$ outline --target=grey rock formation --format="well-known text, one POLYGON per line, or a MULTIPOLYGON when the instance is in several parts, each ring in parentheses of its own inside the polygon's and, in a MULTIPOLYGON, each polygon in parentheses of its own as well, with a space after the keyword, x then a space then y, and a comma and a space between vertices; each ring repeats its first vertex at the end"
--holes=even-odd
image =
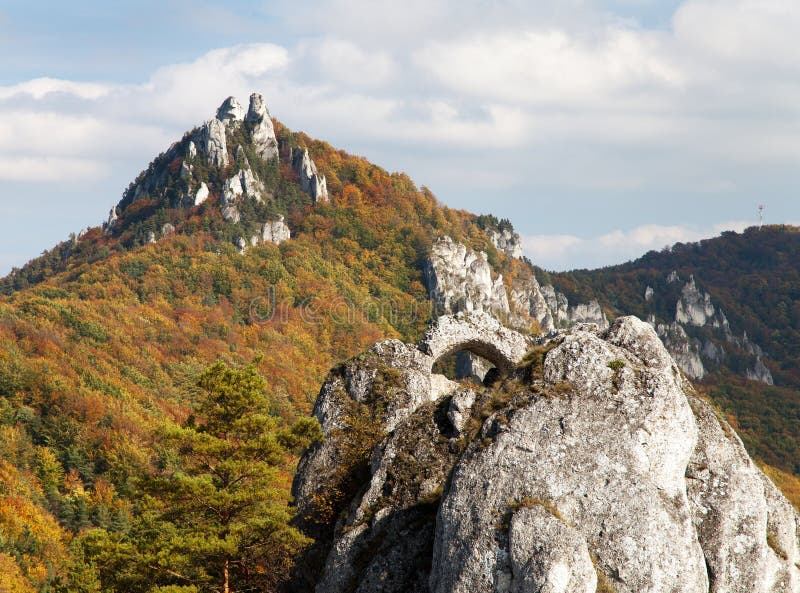
POLYGON ((438 313, 447 313, 481 311, 497 314, 505 314, 509 312, 509 305, 505 287, 501 275, 493 276, 486 254, 474 251, 444 235, 433 244, 430 258, 426 261, 424 272, 430 297, 438 313))
POLYGON ((715 315, 715 309, 711 301, 710 295, 706 292, 701 292, 697 289, 693 275, 690 279, 683 288, 680 299, 677 301, 675 320, 679 323, 688 324, 696 326, 703 326, 712 321, 715 315))
POLYGON ((210 165, 220 167, 226 167, 229 163, 225 126, 221 120, 215 118, 205 123, 200 129, 196 137, 197 142, 200 146, 202 151, 206 156, 207 161, 210 165))
POLYGON ((194 205, 196 206, 201 204, 205 202, 208 198, 210 193, 207 185, 205 182, 201 182, 195 194, 194 199, 194 205))
POLYGON ((673 322, 666 324, 657 324, 656 329, 658 335, 682 371, 691 379, 702 379, 707 373, 700 354, 702 346, 699 340, 690 338, 680 323, 673 322))
POLYGON ((514 593, 526 593, 530 591, 545 593, 595 593, 597 584, 597 575, 585 540, 581 534, 539 503, 531 502, 512 513, 508 537, 510 566, 511 570, 505 583, 499 583, 500 587, 514 593))
POLYGON ((527 278, 515 278, 509 297, 509 301, 513 308, 512 322, 514 327, 521 328, 526 325, 524 318, 519 318, 520 313, 525 313, 531 319, 536 321, 541 329, 546 332, 552 331, 556 328, 551 311, 535 276, 531 273, 527 278))
POLYGON ((264 242, 270 242, 275 244, 279 244, 291 238, 291 233, 289 228, 284 221, 284 217, 280 216, 277 220, 265 223, 262 228, 261 240, 264 242))
POLYGON ((676 270, 672 270, 667 277, 667 283, 670 284, 681 281, 680 280, 680 278, 676 270))
POLYGON ((249 168, 245 168, 240 170, 237 174, 225 181, 222 190, 222 194, 221 205, 223 217, 227 220, 233 222, 238 223, 240 219, 240 213, 238 207, 238 203, 241 198, 245 197, 254 199, 260 202, 262 201, 263 187, 261 183, 257 180, 249 168))
POLYGON ((522 330, 529 330, 534 320, 545 333, 580 323, 595 323, 601 328, 608 328, 609 322, 597 301, 570 306, 566 297, 551 285, 540 286, 532 272, 526 269, 516 277, 510 290, 506 288, 502 276, 494 273, 485 253, 475 251, 444 235, 434 243, 424 269, 426 284, 436 312, 442 314, 464 311, 486 311, 502 319, 511 327, 522 330))
POLYGON ((235 242, 235 244, 238 249, 240 254, 245 254, 248 246, 247 241, 243 238, 245 237, 238 237, 235 242))
POLYGON ((301 189, 306 193, 310 195, 314 203, 329 201, 326 179, 324 175, 320 175, 314 162, 310 157, 307 148, 294 148, 292 152, 292 167, 299 177, 301 189))
POLYGON ((545 285, 541 287, 541 291, 551 315, 554 328, 559 329, 568 327, 569 323, 569 304, 566 296, 559 292, 552 285, 545 285))
POLYGON ((597 325, 601 329, 605 329, 609 327, 608 319, 597 301, 593 300, 588 303, 571 306, 569 310, 569 320, 571 324, 589 323, 597 325))
POLYGON ((698 428, 699 438, 686 472, 688 493, 693 519, 712 579, 710 593, 743 593, 792 592, 800 590, 800 573, 797 569, 798 549, 797 514, 775 487, 752 462, 740 440, 727 423, 719 418, 709 404, 694 395, 689 395, 698 428))
POLYGON ((166 237, 174 233, 175 231, 175 226, 170 223, 164 223, 166 224, 162 225, 161 232, 162 237, 166 237))
POLYGON ((185 158, 190 161, 197 157, 197 149, 194 141, 190 140, 187 145, 186 153, 185 158))
POLYGON ((156 236, 154 231, 150 231, 148 234, 147 242, 148 244, 152 244, 156 243, 156 236))
POLYGON ((769 385, 773 385, 774 383, 773 377, 769 369, 765 364, 761 356, 756 356, 756 360, 752 369, 747 369, 746 374, 748 379, 762 382, 769 385))
MULTIPOLYGON (((567 297, 550 285, 541 286, 541 292, 549 310, 552 321, 553 329, 560 329, 567 328, 573 325, 583 323, 592 323, 603 329, 609 328, 609 322, 598 301, 594 300, 588 302, 570 306, 567 297)), ((544 326, 543 329, 551 329, 544 326)))
POLYGON ((106 233, 110 233, 117 223, 119 217, 118 216, 117 208, 113 207, 110 211, 107 221, 104 229, 106 233))
POLYGON ((513 258, 518 258, 522 256, 522 248, 519 234, 512 230, 506 229, 501 230, 487 229, 487 234, 494 245, 498 250, 513 258))
POLYGON ((216 119, 221 121, 226 124, 231 124, 243 121, 245 114, 244 109, 234 96, 229 96, 218 109, 216 119))
POLYGON ((270 160, 278 157, 278 145, 273 124, 265 104, 263 98, 260 94, 254 93, 250 96, 249 108, 244 120, 251 126, 251 137, 257 153, 263 160, 270 160))
POLYGON ((252 236, 250 242, 251 246, 255 246, 262 243, 268 243, 279 244, 291 238, 291 233, 289 228, 284 221, 284 217, 280 216, 277 220, 267 222, 262 225, 260 233, 252 236))
POLYGON ((594 592, 601 582, 620 593, 800 592, 800 516, 750 460, 735 433, 688 385, 651 326, 632 317, 620 318, 605 332, 584 324, 539 345, 537 350, 497 388, 472 390, 434 380, 431 371, 435 359, 458 347, 493 357, 497 367, 508 369, 534 341, 503 327, 484 313, 441 317, 417 347, 389 339, 331 372, 319 395, 314 409, 326 439, 305 453, 293 487, 300 517, 314 516, 319 495, 337 490, 344 474, 340 465, 351 453, 352 417, 373 419, 376 441, 362 481, 338 501, 328 537, 314 551, 322 561, 316 580, 316 593, 363 592, 375 593, 594 592))
POLYGON ((645 301, 650 302, 653 298, 654 293, 654 289, 648 285, 645 290, 644 297, 645 301))
POLYGON ((503 326, 499 321, 486 313, 467 315, 447 315, 440 317, 426 333, 420 346, 421 350, 437 360, 459 350, 467 350, 491 362, 503 372, 507 372, 523 358, 532 345, 531 338, 503 326))

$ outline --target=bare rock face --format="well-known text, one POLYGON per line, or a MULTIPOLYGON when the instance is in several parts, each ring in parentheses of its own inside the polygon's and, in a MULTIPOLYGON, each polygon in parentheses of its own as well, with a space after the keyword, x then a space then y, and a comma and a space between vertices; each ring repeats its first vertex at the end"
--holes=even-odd
POLYGON ((449 491, 440 506, 430 588, 436 592, 493 591, 504 581, 514 591, 518 577, 508 559, 508 535, 495 530, 493 514, 508 512, 509 501, 537 500, 555 509, 566 524, 574 526, 597 558, 598 570, 613 580, 617 591, 673 591, 679 583, 682 591, 706 591, 708 586, 702 552, 693 530, 683 475, 697 437, 694 422, 674 364, 650 326, 632 318, 623 318, 604 336, 580 330, 569 335, 545 358, 543 378, 546 384, 570 383, 563 397, 539 398, 522 405, 486 447, 469 447, 454 470, 449 491), (615 369, 608 365, 616 361, 622 364, 615 369))
POLYGON ((529 591, 575 593, 595 593, 597 585, 597 577, 585 539, 561 518, 537 502, 529 502, 514 512, 510 522, 508 539, 511 575, 507 582, 508 590, 514 593, 525 593, 529 591))
POLYGON ((250 97, 250 101, 248 111, 245 117, 245 122, 251 126, 251 137, 257 153, 263 160, 270 160, 278 157, 278 145, 273 124, 263 98, 259 93, 253 93, 250 97))
POLYGON ((697 289, 693 275, 682 290, 681 298, 677 301, 675 320, 680 323, 687 323, 696 326, 703 326, 715 316, 715 309, 711 301, 711 296, 707 293, 702 293, 697 289))
POLYGON ((756 357, 755 363, 752 369, 747 369, 746 374, 748 379, 759 381, 768 385, 773 385, 774 383, 773 377, 770 370, 765 364, 762 357, 760 355, 756 357))
MULTIPOLYGON (((556 329, 551 310, 534 275, 532 274, 526 278, 516 278, 509 296, 509 302, 513 305, 514 313, 526 312, 529 318, 535 320, 543 331, 550 332, 556 329)), ((514 320, 515 327, 521 327, 525 320, 514 320)))
POLYGON ((194 201, 195 206, 199 205, 205 202, 208 198, 210 193, 207 185, 205 182, 201 182, 195 194, 194 201))
POLYGON ((279 244, 291 238, 291 233, 289 228, 284 221, 284 217, 280 216, 277 220, 265 223, 262 228, 261 241, 264 242, 270 242, 275 244, 279 244))
POLYGON ((506 229, 500 230, 488 229, 486 232, 492 242, 497 249, 503 252, 510 257, 514 258, 518 258, 522 256, 522 248, 519 234, 512 230, 506 229))
POLYGON ((598 302, 595 300, 587 303, 578 304, 569 308, 569 319, 571 324, 591 323, 597 325, 600 329, 605 329, 609 327, 609 323, 605 314, 602 310, 598 302))
POLYGON ((307 148, 295 148, 292 152, 292 167, 298 175, 300 179, 300 184, 303 191, 311 196, 313 203, 330 201, 329 200, 325 176, 318 173, 315 163, 310 157, 307 148))
POLYGON ((680 323, 676 322, 666 324, 657 324, 656 329, 657 333, 681 369, 691 379, 702 379, 706 374, 706 370, 700 355, 701 347, 699 340, 690 338, 680 323))
POLYGON ((243 121, 245 113, 244 109, 234 96, 229 96, 218 109, 216 118, 226 124, 238 123, 243 121))
POLYGON ((117 209, 118 208, 114 207, 110 210, 109 215, 104 227, 104 231, 107 233, 110 233, 116 225, 119 218, 118 214, 117 209))
POLYGON ((289 228, 284 221, 284 217, 280 216, 277 220, 267 222, 262 225, 260 233, 252 236, 250 240, 250 245, 254 246, 265 243, 272 243, 278 245, 291 238, 291 233, 289 228))
POLYGON ((254 176, 250 168, 244 168, 224 183, 222 193, 221 205, 223 217, 227 220, 234 222, 239 222, 240 218, 240 213, 238 207, 239 200, 245 197, 254 199, 258 201, 262 201, 263 186, 254 176))
POLYGON ((476 252, 444 235, 433 244, 430 258, 426 262, 424 271, 430 296, 438 312, 448 313, 480 311, 496 314, 505 314, 509 312, 509 305, 505 287, 500 274, 494 277, 485 253, 476 252))
POLYGON ((538 342, 503 327, 485 313, 441 317, 417 347, 390 339, 330 372, 313 411, 322 425, 325 441, 309 450, 301 461, 293 489, 303 527, 316 526, 315 570, 301 564, 317 593, 360 592, 504 593, 616 591, 620 593, 727 592, 800 593, 800 516, 752 462, 734 432, 689 385, 650 325, 630 316, 618 319, 607 331, 585 324, 538 342), (436 359, 458 348, 488 356, 505 377, 493 387, 468 389, 436 379, 430 371, 436 359), (353 465, 354 451, 362 451, 359 464, 353 465))
POLYGON ((775 487, 751 461, 738 437, 724 421, 719 419, 708 403, 694 396, 689 396, 699 431, 699 439, 686 472, 688 492, 693 518, 712 578, 710 593, 763 593, 777 591, 796 591, 800 589, 800 575, 796 569, 798 549, 797 528, 792 526, 797 514, 775 487))
POLYGON ((220 167, 226 167, 229 163, 225 126, 221 120, 215 118, 205 123, 200 129, 197 136, 197 141, 206 157, 209 165, 220 167))

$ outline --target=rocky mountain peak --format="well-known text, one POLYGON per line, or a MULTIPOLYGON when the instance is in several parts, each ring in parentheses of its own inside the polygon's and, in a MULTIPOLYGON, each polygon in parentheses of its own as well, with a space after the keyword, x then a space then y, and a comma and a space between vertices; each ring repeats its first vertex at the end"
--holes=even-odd
POLYGON ((240 122, 244 120, 245 112, 242 106, 235 97, 230 96, 220 106, 217 111, 216 118, 221 121, 226 123, 231 122, 240 122))
POLYGON ((262 95, 258 93, 251 93, 249 100, 249 105, 247 113, 244 121, 256 123, 260 122, 265 118, 270 118, 269 113, 262 95))
POLYGON ((321 390, 314 409, 326 439, 305 454, 293 485, 300 517, 319 539, 303 568, 312 571, 317 593, 361 592, 514 593, 523 591, 693 593, 798 593, 800 589, 800 515, 752 461, 731 427, 684 379, 651 326, 633 317, 620 317, 605 331, 585 324, 537 341, 503 327, 484 312, 440 317, 418 346, 389 339, 332 371, 321 390), (453 384, 431 370, 439 357, 460 347, 491 359, 498 370, 491 388, 453 384), (352 476, 353 452, 364 445, 350 428, 372 417, 377 441, 365 449, 360 483, 343 486, 352 476))

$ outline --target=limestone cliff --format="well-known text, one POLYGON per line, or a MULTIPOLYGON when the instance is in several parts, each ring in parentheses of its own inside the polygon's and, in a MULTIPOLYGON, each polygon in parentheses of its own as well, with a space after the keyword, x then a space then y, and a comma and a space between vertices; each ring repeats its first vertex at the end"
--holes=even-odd
MULTIPOLYGON (((216 208, 230 226, 218 234, 228 237, 243 253, 250 246, 265 242, 280 243, 290 238, 291 234, 284 218, 276 219, 288 212, 276 203, 280 174, 279 162, 281 151, 273 122, 262 95, 253 92, 246 110, 234 97, 229 97, 221 104, 213 118, 187 133, 152 162, 125 191, 122 199, 114 209, 104 227, 108 235, 118 236, 134 227, 135 238, 125 237, 126 244, 144 244, 153 242, 164 235, 157 230, 168 216, 177 233, 182 233, 181 220, 195 212, 216 208), (157 213, 158 224, 149 223, 141 218, 157 213)), ((291 148, 284 138, 283 154, 287 155, 298 176, 294 184, 298 189, 290 191, 285 184, 281 186, 279 200, 299 202, 303 191, 314 203, 328 200, 327 182, 305 148, 291 148)))
POLYGON ((607 330, 584 324, 537 341, 503 327, 486 313, 442 315, 418 346, 388 340, 333 370, 321 391, 314 410, 326 439, 303 456, 294 486, 301 526, 318 539, 298 582, 318 592, 431 592, 435 593, 536 592, 800 592, 800 516, 750 459, 733 430, 683 377, 651 326, 633 317, 618 318, 607 330), (467 349, 491 361, 498 370, 487 387, 461 387, 431 372, 435 360, 457 349, 467 349))

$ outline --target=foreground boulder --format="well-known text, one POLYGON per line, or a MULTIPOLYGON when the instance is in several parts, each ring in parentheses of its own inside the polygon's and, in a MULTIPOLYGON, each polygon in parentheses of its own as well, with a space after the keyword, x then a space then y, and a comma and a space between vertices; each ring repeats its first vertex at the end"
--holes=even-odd
POLYGON ((390 340, 332 371, 314 408, 327 439, 304 456, 294 485, 301 526, 318 541, 298 587, 322 593, 428 591, 436 593, 521 592, 800 592, 799 515, 749 458, 735 432, 687 383, 650 325, 631 317, 618 319, 607 331, 584 325, 540 343, 506 329, 484 314, 441 317, 418 347, 390 340), (461 348, 489 358, 495 369, 492 387, 459 385, 431 372, 435 361, 461 348))

